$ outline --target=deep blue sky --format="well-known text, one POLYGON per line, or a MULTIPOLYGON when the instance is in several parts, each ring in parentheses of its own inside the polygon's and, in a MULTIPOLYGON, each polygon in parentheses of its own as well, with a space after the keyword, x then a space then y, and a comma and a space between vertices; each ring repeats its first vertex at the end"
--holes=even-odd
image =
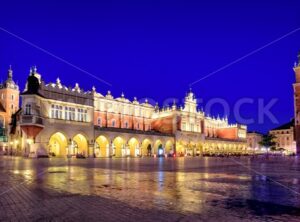
MULTIPOLYGON (((6 29, 68 61, 111 83, 110 87, 17 39, 0 30, 0 67, 1 79, 5 78, 7 67, 12 64, 15 77, 23 91, 30 66, 36 65, 46 82, 54 81, 58 75, 66 86, 78 83, 88 91, 94 84, 99 92, 106 94, 108 88, 116 98, 124 91, 126 97, 132 99, 135 95, 139 98, 149 97, 161 103, 167 98, 183 98, 188 90, 190 83, 289 32, 300 27, 300 1, 295 0, 238 1, 104 1, 100 2, 76 1, 65 2, 59 1, 1 1, 0 6, 0 27, 6 29)), ((225 99, 232 107, 237 100, 244 97, 255 98, 255 104, 243 106, 241 113, 244 117, 254 117, 256 122, 248 126, 249 130, 265 131, 289 120, 293 115, 293 95, 292 84, 294 80, 293 65, 300 47, 300 31, 299 31, 193 86, 193 91, 206 102, 213 98, 218 97, 225 99), (262 124, 257 123, 257 98, 264 98, 267 102, 273 98, 279 98, 272 111, 280 123, 274 124, 267 120, 262 124)), ((212 114, 222 113, 221 106, 215 106, 212 114)), ((232 114, 230 120, 235 121, 232 114)))

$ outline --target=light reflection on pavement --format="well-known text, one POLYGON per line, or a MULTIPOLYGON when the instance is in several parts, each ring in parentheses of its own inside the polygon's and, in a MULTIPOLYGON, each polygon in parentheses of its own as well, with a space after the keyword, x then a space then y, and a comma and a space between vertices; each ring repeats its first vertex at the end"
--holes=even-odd
MULTIPOLYGON (((193 221, 197 219, 208 220, 220 217, 226 220, 264 220, 268 219, 293 220, 300 221, 300 196, 270 181, 269 177, 300 193, 300 166, 299 161, 296 157, 271 159, 265 160, 246 157, 233 159, 263 174, 258 175, 240 166, 229 158, 203 158, 197 157, 169 159, 159 158, 113 159, 65 159, 61 158, 45 159, 27 159, 7 157, 2 157, 0 168, 2 175, 0 179, 2 192, 23 182, 33 195, 38 196, 41 200, 58 199, 66 195, 87 196, 99 197, 118 202, 135 209, 142 209, 149 213, 150 220, 153 209, 178 215, 193 221)), ((9 194, 4 194, 0 199, 2 204, 4 196, 9 194)), ((114 208, 111 213, 119 213, 114 208)), ((170 221, 175 220, 169 216, 170 221)))

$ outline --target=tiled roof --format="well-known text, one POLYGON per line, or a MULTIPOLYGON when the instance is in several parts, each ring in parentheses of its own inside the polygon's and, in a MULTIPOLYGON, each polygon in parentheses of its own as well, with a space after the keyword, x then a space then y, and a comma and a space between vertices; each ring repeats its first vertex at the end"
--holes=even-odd
POLYGON ((294 126, 294 119, 289 122, 282 125, 271 130, 271 131, 276 130, 280 130, 289 129, 294 126))

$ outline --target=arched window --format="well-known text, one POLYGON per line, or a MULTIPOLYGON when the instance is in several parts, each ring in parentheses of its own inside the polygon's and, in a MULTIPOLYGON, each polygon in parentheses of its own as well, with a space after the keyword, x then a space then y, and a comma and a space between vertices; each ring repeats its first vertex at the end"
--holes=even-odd
POLYGON ((31 115, 32 111, 31 113, 31 104, 26 104, 25 107, 25 115, 31 115))
POLYGON ((11 99, 13 102, 14 98, 14 94, 11 95, 11 99))
POLYGON ((140 127, 139 122, 137 125, 137 129, 141 128, 140 127))
POLYGON ((114 126, 115 128, 116 123, 115 120, 112 120, 111 124, 113 128, 114 126))
POLYGON ((128 128, 128 122, 125 122, 125 128, 128 128))
POLYGON ((100 117, 98 117, 97 121, 97 125, 100 127, 102 127, 102 121, 100 117))

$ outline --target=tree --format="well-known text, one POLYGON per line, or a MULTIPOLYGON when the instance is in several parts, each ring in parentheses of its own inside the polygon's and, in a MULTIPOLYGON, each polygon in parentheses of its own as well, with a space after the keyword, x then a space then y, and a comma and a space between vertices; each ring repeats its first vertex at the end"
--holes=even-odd
POLYGON ((279 151, 282 155, 283 153, 285 150, 285 149, 281 147, 281 148, 276 149, 276 151, 279 151))
POLYGON ((259 143, 261 146, 266 147, 266 148, 271 150, 274 151, 276 150, 276 142, 273 140, 277 138, 275 136, 271 134, 266 134, 268 135, 264 135, 262 139, 259 143))

